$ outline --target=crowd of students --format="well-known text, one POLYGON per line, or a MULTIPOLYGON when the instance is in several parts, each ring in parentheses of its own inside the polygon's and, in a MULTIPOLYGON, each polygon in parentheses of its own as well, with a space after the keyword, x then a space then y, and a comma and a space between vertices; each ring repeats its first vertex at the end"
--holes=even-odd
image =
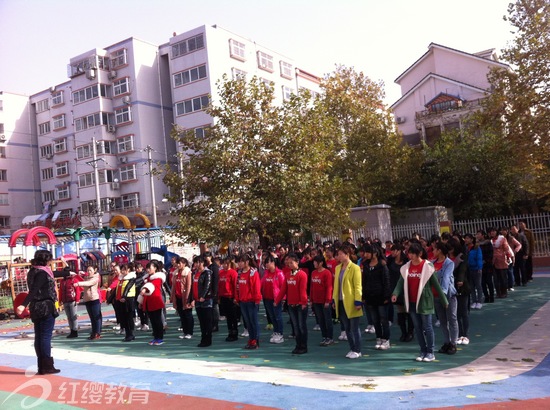
MULTIPOLYGON (((184 257, 174 257, 168 270, 158 261, 150 261, 144 269, 141 264, 112 265, 112 278, 108 300, 113 305, 124 343, 135 341, 135 327, 148 332, 150 323, 153 337, 148 343, 154 347, 165 343, 167 305, 171 302, 180 319, 180 339, 187 340, 194 338, 195 323, 194 310, 200 326, 199 348, 211 346, 213 332, 219 331, 220 317, 225 320, 227 328, 226 342, 239 341, 239 324, 245 326, 241 337, 248 337, 244 349, 254 350, 260 348, 261 332, 259 320, 260 302, 264 306, 271 335, 263 340, 276 344, 285 343, 285 337, 295 340, 294 355, 308 353, 308 319, 321 334, 319 345, 327 348, 335 343, 335 327, 339 326, 338 340, 349 343, 348 359, 356 359, 363 356, 361 318, 366 316, 367 326, 365 332, 375 334, 375 349, 385 351, 391 348, 392 340, 407 343, 416 338, 420 350, 416 361, 432 362, 436 353, 453 355, 457 352, 457 345, 469 345, 469 315, 471 310, 480 310, 483 305, 504 297, 517 286, 525 286, 532 278, 532 235, 523 222, 510 228, 492 228, 472 234, 446 233, 426 239, 418 235, 383 244, 377 240, 360 238, 356 244, 351 241, 318 243, 313 246, 297 246, 292 250, 282 244, 265 250, 243 252, 235 251, 229 256, 215 257, 209 251, 194 257, 191 263, 184 257), (435 327, 439 327, 443 343, 436 352, 435 327), (392 323, 397 323, 400 336, 391 335, 392 323)), ((96 267, 89 267, 84 275, 64 279, 60 294, 69 322, 70 338, 78 337, 76 317, 76 288, 82 288, 84 301, 91 321, 90 341, 101 338, 102 318, 98 288, 101 283, 96 267)))

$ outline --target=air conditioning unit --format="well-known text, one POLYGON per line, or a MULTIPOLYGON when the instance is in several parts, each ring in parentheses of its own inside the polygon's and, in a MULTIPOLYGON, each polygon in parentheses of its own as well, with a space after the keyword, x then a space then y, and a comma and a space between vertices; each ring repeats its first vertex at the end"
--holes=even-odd
POLYGON ((56 206, 57 205, 57 201, 55 200, 54 200, 50 202, 51 207, 52 206, 56 206))
POLYGON ((120 183, 118 182, 112 182, 111 185, 111 189, 114 190, 119 190, 120 188, 120 183))
POLYGON ((94 68, 89 68, 91 69, 86 70, 86 78, 90 79, 91 80, 95 78, 96 74, 96 72, 94 68))
POLYGON ((397 124, 401 124, 405 122, 406 121, 406 117, 396 117, 396 122, 397 124))
POLYGON ((128 162, 128 157, 120 157, 119 159, 119 163, 124 164, 128 162))
POLYGON ((56 86, 51 86, 49 89, 50 92, 53 93, 56 91, 56 86))
POLYGON ((125 96, 122 98, 122 102, 125 104, 130 104, 131 102, 131 97, 129 96, 125 96))
POLYGON ((5 135, 4 134, 0 134, 0 142, 5 142, 7 139, 5 135))
POLYGON ((117 76, 117 71, 115 70, 111 70, 108 75, 108 78, 111 79, 115 79, 117 76))
POLYGON ((107 131, 111 133, 115 133, 116 129, 117 128, 113 125, 107 125, 107 131))
POLYGON ((45 157, 45 159, 50 160, 53 158, 53 154, 46 154, 45 157))

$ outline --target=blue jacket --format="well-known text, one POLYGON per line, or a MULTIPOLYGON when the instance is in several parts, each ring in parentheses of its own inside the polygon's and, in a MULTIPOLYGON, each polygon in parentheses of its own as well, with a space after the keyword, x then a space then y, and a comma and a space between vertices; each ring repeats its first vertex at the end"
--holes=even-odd
POLYGON ((454 278, 453 274, 454 268, 454 263, 447 256, 440 270, 436 272, 438 280, 445 296, 448 298, 455 296, 458 293, 454 285, 454 278))
POLYGON ((469 270, 472 272, 476 272, 483 269, 483 261, 482 248, 477 245, 476 245, 469 250, 468 251, 468 262, 469 270))

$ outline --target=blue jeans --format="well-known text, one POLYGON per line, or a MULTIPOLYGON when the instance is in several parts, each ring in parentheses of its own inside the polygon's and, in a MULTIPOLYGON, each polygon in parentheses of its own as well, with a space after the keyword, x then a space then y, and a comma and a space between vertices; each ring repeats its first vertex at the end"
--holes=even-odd
POLYGON ((249 335, 249 340, 255 340, 259 343, 260 333, 258 315, 258 306, 253 302, 240 302, 241 313, 245 321, 249 335))
POLYGON ((51 357, 51 343, 53 331, 55 323, 55 317, 51 315, 39 321, 34 323, 34 327, 35 337, 34 346, 37 358, 51 357))
POLYGON ((313 310, 318 321, 323 339, 333 339, 333 324, 331 314, 331 307, 325 308, 323 303, 313 303, 312 306, 313 310))
POLYGON ((388 316, 389 308, 390 304, 386 304, 382 305, 366 305, 367 312, 369 312, 372 319, 376 334, 376 338, 384 339, 385 340, 389 340, 390 336, 390 329, 388 316))
POLYGON ((434 304, 435 310, 440 321, 440 327, 443 333, 444 339, 444 343, 449 343, 456 344, 459 336, 459 332, 457 314, 457 295, 446 298, 448 299, 448 304, 447 309, 443 306, 439 297, 434 299, 434 304))
POLYGON ((361 353, 361 333, 359 325, 360 317, 348 318, 343 305, 343 302, 340 301, 338 305, 338 311, 340 320, 344 327, 350 348, 353 351, 357 353, 361 353))
POLYGON ((288 310, 291 322, 295 333, 296 339, 296 347, 298 348, 307 349, 308 336, 307 323, 307 319, 308 311, 307 306, 304 310, 301 305, 288 305, 288 310))
POLYGON ((267 316, 268 314, 269 319, 273 325, 273 329, 274 333, 278 333, 282 335, 283 333, 283 326, 282 305, 278 304, 275 308, 274 304, 274 300, 264 299, 264 303, 266 310, 267 316))
POLYGON ((434 331, 432 325, 432 314, 419 314, 416 310, 416 303, 410 301, 409 306, 409 313, 412 320, 413 320, 416 337, 420 347, 422 354, 434 353, 435 339, 434 331))
POLYGON ((90 319, 92 331, 91 334, 101 334, 102 326, 102 319, 101 304, 99 300, 94 300, 92 301, 85 302, 86 309, 90 319))

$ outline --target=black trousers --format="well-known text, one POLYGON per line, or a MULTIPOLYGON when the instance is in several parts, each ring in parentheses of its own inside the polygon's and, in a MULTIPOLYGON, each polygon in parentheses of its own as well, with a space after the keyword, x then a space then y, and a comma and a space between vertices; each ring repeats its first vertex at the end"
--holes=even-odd
POLYGON ((197 316, 199 320, 201 332, 201 342, 203 341, 211 344, 212 336, 213 311, 212 307, 196 307, 197 316))
POLYGON ((163 340, 164 334, 164 328, 162 318, 162 309, 152 311, 148 311, 148 313, 152 328, 153 332, 153 339, 158 340, 163 340))

